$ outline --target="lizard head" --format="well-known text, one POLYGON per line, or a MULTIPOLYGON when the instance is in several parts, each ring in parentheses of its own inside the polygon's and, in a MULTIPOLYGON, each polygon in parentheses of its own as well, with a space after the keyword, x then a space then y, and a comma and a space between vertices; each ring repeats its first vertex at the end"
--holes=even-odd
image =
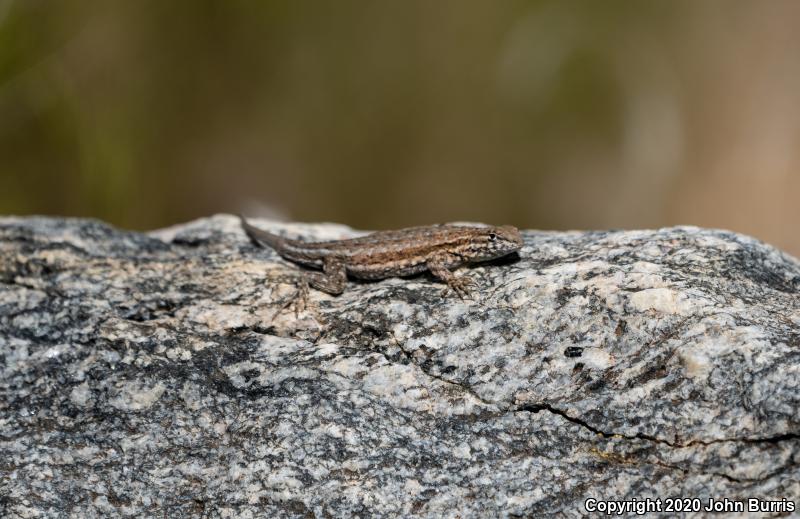
POLYGON ((518 229, 512 226, 499 226, 495 227, 478 228, 476 235, 472 240, 472 244, 464 255, 473 261, 484 261, 502 257, 517 251, 522 247, 523 243, 522 237, 518 229))

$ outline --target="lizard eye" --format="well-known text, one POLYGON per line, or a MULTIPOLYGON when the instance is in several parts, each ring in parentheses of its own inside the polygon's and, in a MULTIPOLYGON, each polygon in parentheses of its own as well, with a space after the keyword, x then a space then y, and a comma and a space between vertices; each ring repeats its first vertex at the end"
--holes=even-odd
POLYGON ((489 233, 489 240, 493 242, 496 241, 497 237, 498 236, 494 233, 489 233))

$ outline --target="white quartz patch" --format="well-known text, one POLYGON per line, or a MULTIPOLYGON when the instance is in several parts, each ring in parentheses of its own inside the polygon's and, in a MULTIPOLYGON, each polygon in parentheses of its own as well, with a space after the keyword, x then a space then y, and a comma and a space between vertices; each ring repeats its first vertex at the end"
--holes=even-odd
POLYGON ((198 324, 204 325, 211 330, 219 330, 236 329, 257 324, 257 319, 243 306, 227 304, 219 304, 207 301, 202 304, 189 307, 183 311, 186 318, 198 324))
POLYGON ((78 406, 82 407, 86 406, 91 396, 91 392, 86 382, 78 385, 73 388, 70 394, 70 399, 72 403, 78 406))
POLYGON ((694 306, 686 295, 674 290, 667 288, 651 288, 636 292, 630 296, 630 302, 635 309, 642 312, 650 310, 667 314, 689 314, 692 310, 694 306))
POLYGON ((162 384, 158 383, 151 387, 142 386, 135 382, 131 382, 120 388, 118 396, 110 401, 110 404, 120 410, 131 410, 135 411, 147 409, 153 405, 162 395, 167 388, 162 384))

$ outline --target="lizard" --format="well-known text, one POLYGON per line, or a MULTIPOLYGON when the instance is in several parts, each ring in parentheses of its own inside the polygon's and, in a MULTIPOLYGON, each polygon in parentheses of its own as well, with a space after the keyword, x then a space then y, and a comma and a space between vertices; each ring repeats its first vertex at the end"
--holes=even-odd
POLYGON ((517 252, 524 245, 519 230, 512 226, 467 226, 444 224, 376 232, 360 237, 339 240, 311 242, 291 239, 254 227, 240 214, 243 231, 258 245, 271 247, 283 258, 298 265, 323 270, 306 274, 308 284, 314 288, 332 295, 339 295, 344 291, 348 275, 360 280, 374 280, 413 275, 428 271, 437 279, 444 282, 461 298, 468 294, 469 279, 456 276, 451 270, 460 266, 499 258, 517 252))

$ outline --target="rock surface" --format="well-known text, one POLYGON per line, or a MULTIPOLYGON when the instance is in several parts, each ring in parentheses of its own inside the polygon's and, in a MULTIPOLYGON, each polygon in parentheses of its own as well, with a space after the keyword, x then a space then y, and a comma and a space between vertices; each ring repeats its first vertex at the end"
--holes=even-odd
MULTIPOLYGON (((647 231, 568 233, 528 232, 519 258, 462 270, 476 282, 475 299, 462 301, 428 276, 349 284, 345 294, 335 298, 312 290, 305 308, 295 304, 299 269, 249 242, 232 216, 218 216, 147 234, 121 231, 96 221, 35 218, 0 218, 0 517, 398 517, 585 516, 585 500, 695 498, 771 500, 777 513, 800 498, 800 262, 762 243, 734 233, 687 227, 647 231)), ((354 235, 341 226, 256 224, 319 239, 354 235)))

